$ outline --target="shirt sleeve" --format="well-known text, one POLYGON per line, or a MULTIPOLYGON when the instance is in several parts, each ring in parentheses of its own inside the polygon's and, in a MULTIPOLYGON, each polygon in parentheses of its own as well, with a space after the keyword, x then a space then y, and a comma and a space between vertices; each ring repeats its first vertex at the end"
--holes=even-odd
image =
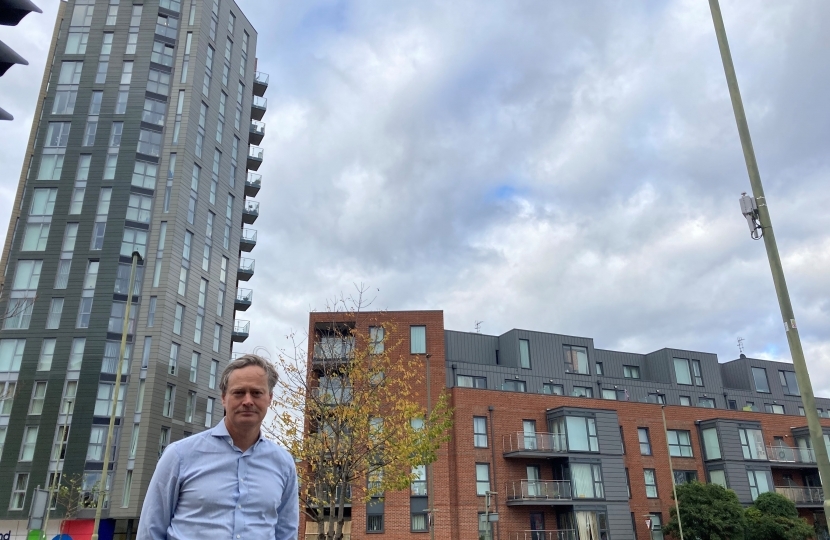
POLYGON ((140 517, 137 536, 137 540, 166 540, 169 526, 178 501, 180 468, 181 461, 175 446, 171 445, 166 450, 159 460, 147 490, 140 517))
POLYGON ((278 519, 275 528, 275 540, 297 540, 298 536, 299 518, 299 508, 298 485, 296 467, 293 460, 289 456, 286 461, 287 477, 282 499, 277 510, 278 519))

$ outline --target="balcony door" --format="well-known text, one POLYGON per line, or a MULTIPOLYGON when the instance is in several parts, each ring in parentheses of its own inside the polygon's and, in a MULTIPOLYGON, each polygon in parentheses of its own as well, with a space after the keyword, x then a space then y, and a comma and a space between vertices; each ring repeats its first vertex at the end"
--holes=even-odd
POLYGON ((538 448, 536 432, 536 424, 535 420, 523 420, 524 449, 529 450, 537 450, 538 448))
POLYGON ((540 468, 536 465, 530 465, 526 467, 527 475, 527 493, 529 497, 538 497, 542 496, 542 491, 540 483, 540 468))
POLYGON ((529 514, 530 520, 531 540, 545 540, 544 528, 544 513, 539 513, 533 512, 529 514))

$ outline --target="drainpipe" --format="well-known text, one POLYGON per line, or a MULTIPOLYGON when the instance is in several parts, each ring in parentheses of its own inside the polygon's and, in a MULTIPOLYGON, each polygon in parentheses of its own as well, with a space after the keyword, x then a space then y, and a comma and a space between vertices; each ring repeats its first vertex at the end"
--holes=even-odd
MULTIPOLYGON (((491 459, 493 466, 493 482, 495 486, 498 486, 497 480, 496 469, 495 437, 494 423, 493 418, 494 408, 491 404, 488 408, 490 424, 491 440, 492 440, 491 447, 491 459)), ((496 521, 496 531, 495 540, 500 540, 500 521, 496 521)), ((495 504, 495 513, 499 514, 498 503, 498 498, 494 496, 495 504)))

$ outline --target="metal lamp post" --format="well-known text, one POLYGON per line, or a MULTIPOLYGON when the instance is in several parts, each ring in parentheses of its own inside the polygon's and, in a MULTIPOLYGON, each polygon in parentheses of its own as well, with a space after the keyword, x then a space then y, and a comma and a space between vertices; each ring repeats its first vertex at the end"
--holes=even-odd
POLYGON ((745 113, 718 0, 709 0, 714 25, 744 156, 752 189, 753 200, 741 199, 742 211, 749 221, 753 238, 763 237, 795 372, 802 399, 818 470, 824 490, 824 510, 826 516, 830 516, 830 501, 827 497, 830 486, 830 463, 816 406, 813 391, 793 310, 788 291, 766 200, 752 143, 745 113), (753 222, 757 219, 759 232, 754 227, 753 222))
POLYGON ((143 260, 138 251, 133 251, 132 256, 132 262, 128 290, 128 297, 125 309, 119 356, 116 372, 116 380, 113 393, 108 433, 104 453, 102 472, 97 499, 94 525, 91 540, 98 540, 104 498, 106 491, 110 458, 110 451, 112 444, 115 420, 117 415, 118 398, 120 391, 123 363, 129 328, 129 319, 134 287, 137 263, 143 260))

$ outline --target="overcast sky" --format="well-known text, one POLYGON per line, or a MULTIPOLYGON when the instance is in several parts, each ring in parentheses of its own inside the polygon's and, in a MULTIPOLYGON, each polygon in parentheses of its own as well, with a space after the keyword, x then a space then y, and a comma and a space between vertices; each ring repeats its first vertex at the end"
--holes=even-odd
MULTIPOLYGON (((669 347, 717 353, 722 362, 738 357, 737 338, 742 336, 749 356, 790 361, 763 242, 751 240, 737 200, 749 185, 708 6, 706 0, 652 1, 313 1, 238 0, 259 32, 259 69, 270 74, 265 151, 258 231, 253 307, 239 317, 252 320, 250 339, 236 350, 249 351, 260 345, 275 355, 291 330, 306 331, 309 310, 323 310, 328 299, 362 281, 373 291, 375 309, 444 309, 446 328, 471 332, 480 320, 482 333, 499 334, 517 328, 592 337, 596 347, 642 353, 669 347)), ((830 102, 827 98, 830 4, 823 0, 723 0, 722 7, 763 181, 814 385, 819 394, 830 395, 830 102)), ((7 223, 56 12, 56 0, 38 0, 44 15, 31 14, 18 28, 0 28, 0 37, 30 61, 0 77, 0 105, 17 117, 1 126, 0 222, 7 223)))

